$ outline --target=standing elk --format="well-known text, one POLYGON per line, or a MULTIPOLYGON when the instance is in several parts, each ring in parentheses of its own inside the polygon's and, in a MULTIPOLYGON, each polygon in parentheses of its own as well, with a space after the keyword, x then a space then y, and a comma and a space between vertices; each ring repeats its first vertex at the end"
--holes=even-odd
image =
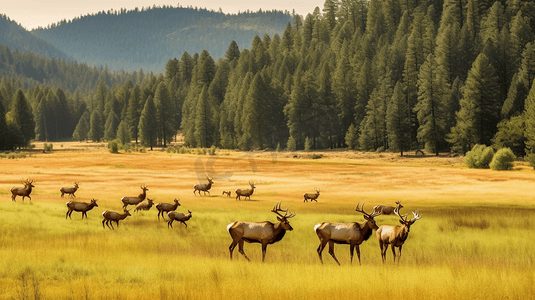
POLYGON ((359 245, 364 241, 368 240, 374 230, 378 229, 374 218, 382 213, 380 212, 373 212, 369 214, 364 211, 364 202, 359 210, 360 203, 358 203, 355 210, 363 214, 366 222, 359 223, 355 222, 349 223, 338 223, 324 222, 315 226, 314 229, 320 241, 320 244, 317 250, 321 263, 323 264, 322 256, 322 252, 328 242, 329 244, 329 253, 334 259, 339 266, 340 264, 335 255, 334 250, 334 244, 350 244, 350 250, 351 264, 353 260, 354 249, 356 248, 357 255, 360 265, 360 250, 359 245))
POLYGON ((400 202, 401 201, 396 201, 397 206, 396 207, 381 205, 376 205, 373 209, 374 212, 379 211, 382 209, 382 214, 387 215, 389 215, 393 213, 395 208, 397 208, 399 212, 399 210, 404 207, 403 206, 400 202))
POLYGON ((187 225, 185 222, 189 220, 192 216, 192 212, 189 210, 188 209, 188 214, 180 213, 174 211, 168 212, 169 221, 168 222, 168 229, 170 225, 171 229, 173 227, 172 224, 175 220, 180 222, 184 224, 187 229, 187 225))
POLYGON ((307 193, 303 194, 304 200, 304 202, 308 202, 309 199, 312 203, 312 201, 316 201, 317 203, 317 198, 318 198, 320 194, 320 190, 316 188, 313 189, 317 192, 315 193, 307 193))
POLYGON ((236 196, 236 200, 240 200, 241 202, 241 196, 244 196, 246 200, 248 197, 250 201, 250 197, 254 192, 255 187, 254 182, 249 181, 250 189, 237 189, 235 190, 236 196))
POLYGON ((24 187, 12 187, 10 190, 12 194, 11 199, 16 202, 16 196, 22 196, 22 201, 24 201, 24 198, 27 197, 31 200, 30 193, 32 192, 32 188, 36 186, 33 185, 33 182, 35 181, 27 179, 26 181, 22 181, 22 184, 24 184, 24 187))
POLYGON ((126 209, 128 205, 136 205, 145 200, 146 196, 146 191, 149 190, 146 185, 143 185, 139 187, 143 190, 143 193, 138 195, 137 197, 125 197, 121 198, 121 200, 123 203, 123 209, 126 209))
POLYGON ((281 201, 275 205, 271 211, 272 212, 278 215, 277 219, 279 222, 275 224, 269 221, 261 222, 245 222, 237 221, 232 223, 227 226, 227 230, 232 238, 232 242, 229 248, 231 261, 234 248, 239 244, 239 252, 249 261, 250 261, 243 249, 244 242, 253 243, 260 243, 262 246, 262 262, 264 262, 267 246, 269 244, 275 243, 281 240, 284 236, 287 230, 292 231, 293 229, 289 223, 288 219, 294 217, 295 213, 288 215, 288 208, 285 210, 280 209, 281 201), (284 211, 284 215, 279 213, 284 211))
POLYGON ((165 221, 164 212, 167 213, 169 213, 168 212, 176 210, 178 206, 181 206, 178 199, 175 198, 174 200, 174 204, 166 203, 158 203, 156 206, 157 211, 158 209, 158 221, 160 217, 160 214, 165 221))
POLYGON ((210 191, 212 184, 213 186, 213 182, 212 178, 206 177, 208 181, 208 184, 202 183, 195 184, 193 187, 194 189, 194 195, 196 195, 197 190, 200 197, 200 192, 203 191, 205 196, 206 192, 208 192, 210 195, 209 189, 210 191))
POLYGON ((223 190, 222 195, 227 195, 227 197, 230 197, 231 195, 231 191, 224 191, 223 190))
POLYGON ((147 198, 147 202, 142 202, 136 205, 134 212, 136 212, 140 210, 143 210, 148 211, 153 205, 154 204, 153 199, 147 198))
POLYGON ((102 222, 104 229, 104 222, 110 229, 114 229, 113 224, 113 222, 116 222, 118 228, 119 226, 119 222, 120 220, 124 220, 126 217, 131 216, 130 212, 125 207, 123 215, 119 213, 112 211, 107 210, 101 214, 104 218, 102 222), (111 228, 110 226, 111 223, 111 228))
POLYGON ((72 197, 76 197, 75 194, 75 193, 79 187, 79 183, 75 182, 74 183, 74 187, 64 187, 60 188, 61 196, 62 197, 64 197, 64 194, 68 194, 72 197))
POLYGON ((72 220, 71 215, 73 211, 80 212, 82 212, 82 219, 84 218, 84 214, 85 215, 87 219, 87 211, 91 210, 94 207, 98 207, 97 203, 98 199, 96 199, 92 198, 90 203, 70 201, 65 204, 68 208, 68 210, 66 214, 66 220, 68 216, 72 220))
POLYGON ((395 207, 394 212, 399 218, 400 225, 393 226, 391 225, 383 225, 379 227, 376 231, 376 235, 379 242, 383 264, 386 260, 386 254, 388 247, 388 245, 392 245, 392 250, 394 261, 394 263, 396 258, 395 247, 399 247, 399 251, 398 264, 400 259, 403 245, 409 234, 410 228, 413 223, 421 218, 418 208, 415 213, 413 210, 414 219, 407 221, 408 214, 403 217, 399 214, 399 209, 395 207))

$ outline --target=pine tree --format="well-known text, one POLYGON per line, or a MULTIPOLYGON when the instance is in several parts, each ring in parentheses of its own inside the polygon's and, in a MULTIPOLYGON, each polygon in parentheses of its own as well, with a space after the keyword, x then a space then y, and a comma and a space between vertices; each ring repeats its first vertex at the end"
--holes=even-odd
POLYGON ((100 141, 103 137, 103 131, 102 120, 103 118, 101 114, 98 109, 95 109, 91 114, 90 119, 88 137, 94 142, 100 142, 100 141))
POLYGON ((195 125, 194 134, 197 146, 204 148, 207 148, 215 144, 214 135, 214 121, 212 118, 214 112, 214 108, 211 105, 209 97, 208 88, 206 84, 202 89, 197 102, 196 105, 194 124, 195 125))
POLYGON ((17 145, 20 147, 27 147, 29 144, 31 139, 35 138, 35 124, 33 112, 31 107, 26 98, 22 89, 18 89, 13 96, 11 104, 11 109, 8 115, 8 119, 11 124, 17 129, 20 134, 19 139, 17 139, 21 142, 17 145))
POLYGON ((76 140, 80 142, 84 141, 88 139, 88 134, 90 126, 89 122, 90 116, 89 112, 85 112, 79 120, 79 121, 74 131, 72 136, 73 140, 76 140))
POLYGON ((407 116, 407 105, 404 94, 402 84, 398 81, 395 86, 392 97, 388 100, 386 115, 386 129, 388 133, 388 141, 389 149, 393 151, 400 151, 403 157, 403 150, 408 150, 407 147, 409 143, 410 127, 410 121, 407 116))
POLYGON ((529 92, 528 96, 526 99, 524 113, 525 129, 524 133, 526 150, 525 148, 526 155, 526 159, 531 162, 531 164, 535 166, 535 88, 532 88, 529 92))
POLYGON ((136 144, 138 143, 138 136, 139 138, 138 129, 139 120, 141 113, 141 109, 142 109, 140 101, 141 94, 140 93, 140 88, 137 83, 132 89, 128 102, 127 113, 126 122, 127 120, 127 126, 129 129, 131 137, 135 140, 136 144))
POLYGON ((128 144, 130 143, 132 139, 131 138, 129 129, 126 120, 122 120, 119 125, 117 131, 117 138, 123 145, 128 144))
POLYGON ((159 125, 159 135, 163 143, 164 147, 166 147, 176 133, 176 129, 174 127, 174 106, 171 98, 168 92, 167 86, 164 82, 160 82, 157 87, 154 98, 155 105, 157 109, 157 118, 159 125))
POLYGON ((115 112, 111 111, 110 112, 107 118, 104 128, 104 140, 109 141, 110 141, 116 138, 117 129, 119 124, 119 119, 115 113, 115 112))
POLYGON ((236 59, 236 61, 239 57, 240 55, 240 51, 237 42, 233 40, 230 44, 228 49, 225 53, 225 57, 228 61, 229 63, 236 59))
POLYGON ((152 151, 157 142, 158 124, 157 120, 155 117, 157 114, 157 110, 152 96, 149 96, 145 103, 144 107, 141 113, 138 129, 141 144, 146 147, 150 147, 152 151))

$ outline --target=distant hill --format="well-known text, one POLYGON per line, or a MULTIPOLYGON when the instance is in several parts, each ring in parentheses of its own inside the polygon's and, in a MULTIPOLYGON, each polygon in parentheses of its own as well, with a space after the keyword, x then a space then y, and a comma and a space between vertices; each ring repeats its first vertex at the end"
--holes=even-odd
POLYGON ((0 44, 7 46, 13 50, 17 49, 22 53, 31 52, 35 54, 64 59, 68 59, 68 55, 56 47, 39 37, 29 32, 17 23, 4 15, 0 15, 0 44))
POLYGON ((276 33, 281 34, 292 19, 291 14, 278 11, 250 12, 231 15, 202 9, 175 7, 156 7, 148 9, 126 11, 128 10, 102 12, 77 18, 71 21, 63 21, 46 28, 41 28, 31 31, 36 35, 50 42, 80 62, 86 62, 91 65, 106 65, 112 70, 123 69, 127 71, 143 69, 145 71, 163 72, 169 59, 181 57, 185 51, 192 55, 206 49, 215 60, 223 56, 232 41, 236 41, 241 49, 249 48, 255 35, 262 37, 266 34, 272 36, 276 33))

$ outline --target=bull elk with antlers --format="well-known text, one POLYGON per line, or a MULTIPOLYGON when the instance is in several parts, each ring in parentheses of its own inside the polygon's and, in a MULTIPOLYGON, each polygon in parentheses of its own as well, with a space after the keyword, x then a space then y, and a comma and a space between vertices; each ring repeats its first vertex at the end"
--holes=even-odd
POLYGON ((351 263, 353 260, 354 249, 356 248, 357 255, 360 265, 360 250, 359 245, 364 241, 368 240, 371 235, 373 230, 377 230, 378 228, 374 219, 377 216, 381 214, 381 212, 373 212, 369 214, 364 211, 364 202, 361 208, 359 208, 360 203, 358 203, 355 210, 363 214, 365 219, 365 221, 361 223, 354 222, 350 223, 338 223, 324 222, 315 226, 314 229, 320 241, 320 244, 317 250, 321 263, 323 264, 322 256, 322 252, 328 242, 329 246, 329 253, 340 266, 340 264, 335 255, 334 250, 334 244, 350 244, 350 251, 351 263))
POLYGON ((164 212, 167 213, 168 213, 177 209, 178 206, 181 206, 178 199, 175 198, 174 200, 174 204, 168 203, 158 203, 156 206, 157 211, 158 209, 158 221, 160 217, 160 214, 165 221, 164 212))
POLYGON ((200 197, 200 192, 203 191, 205 196, 206 192, 208 192, 210 195, 209 189, 210 191, 212 184, 213 186, 213 182, 212 178, 206 177, 208 181, 208 183, 200 183, 196 184, 193 186, 194 190, 194 195, 196 195, 197 190, 200 197))
POLYGON ((236 200, 240 200, 241 202, 241 196, 244 196, 246 200, 248 197, 250 201, 250 197, 254 192, 255 187, 254 182, 249 181, 250 189, 237 189, 235 190, 236 196, 236 200))
POLYGON ((105 222, 106 224, 110 229, 114 229, 113 224, 113 222, 116 222, 118 228, 119 226, 119 222, 120 220, 124 220, 126 217, 131 216, 130 212, 125 207, 123 215, 119 213, 112 211, 107 210, 101 214, 104 218, 102 222, 103 226, 103 228, 105 228, 104 226, 105 222), (110 224, 111 222, 111 226, 110 228, 110 224))
POLYGON ((398 262, 399 262, 401 255, 403 245, 409 234, 410 228, 413 223, 421 218, 418 210, 412 212, 414 217, 413 219, 407 221, 408 214, 401 216, 399 213, 399 209, 395 207, 394 212, 399 218, 400 225, 393 226, 391 225, 383 225, 379 227, 376 231, 376 235, 379 242, 383 264, 386 260, 386 253, 388 248, 388 244, 392 246, 392 250, 394 261, 394 263, 396 258, 395 247, 399 247, 399 255, 398 262))
POLYGON ((33 185, 33 182, 35 181, 27 179, 26 181, 22 181, 23 186, 25 187, 12 187, 10 190, 12 194, 11 199, 16 202, 16 196, 22 196, 22 201, 24 201, 24 198, 27 197, 31 200, 30 193, 32 192, 32 188, 36 186, 33 185))
POLYGON ((239 252, 249 261, 250 261, 243 249, 244 242, 253 243, 260 243, 262 246, 262 262, 264 262, 267 246, 267 245, 275 243, 281 240, 287 231, 293 230, 288 220, 289 219, 295 216, 295 213, 288 215, 288 208, 285 210, 280 209, 281 201, 275 205, 271 211, 272 212, 278 215, 277 219, 279 222, 275 224, 269 221, 261 222, 245 222, 237 221, 232 223, 227 226, 227 230, 232 238, 232 242, 229 248, 231 260, 232 258, 233 251, 237 244, 239 247, 239 252), (284 216, 279 212, 285 212, 284 216))
POLYGON ((73 211, 80 212, 82 212, 82 219, 84 218, 84 214, 87 219, 87 211, 91 210, 94 207, 98 207, 97 203, 98 199, 96 199, 92 198, 90 203, 70 201, 65 204, 68 208, 68 210, 66 214, 66 218, 68 217, 72 220, 71 215, 73 211))
POLYGON ((146 191, 149 190, 146 185, 143 185, 139 187, 143 190, 142 194, 140 194, 136 197, 125 197, 121 198, 121 200, 123 203, 124 204, 123 207, 124 211, 126 209, 128 205, 136 205, 145 200, 146 196, 146 191))
POLYGON ((374 212, 383 210, 382 211, 382 214, 387 215, 391 215, 397 207, 398 211, 402 208, 403 208, 403 205, 401 205, 400 201, 396 201, 397 206, 396 207, 390 206, 380 205, 376 205, 373 209, 374 212))
POLYGON ((79 187, 79 183, 75 182, 74 183, 74 187, 64 187, 60 188, 61 196, 62 197, 64 197, 64 194, 68 194, 72 197, 76 197, 75 194, 75 193, 79 187))
POLYGON ((316 201, 317 203, 317 198, 318 198, 320 194, 320 190, 316 188, 313 189, 317 192, 315 193, 307 193, 303 194, 304 200, 304 202, 308 202, 309 199, 312 203, 312 201, 316 201))

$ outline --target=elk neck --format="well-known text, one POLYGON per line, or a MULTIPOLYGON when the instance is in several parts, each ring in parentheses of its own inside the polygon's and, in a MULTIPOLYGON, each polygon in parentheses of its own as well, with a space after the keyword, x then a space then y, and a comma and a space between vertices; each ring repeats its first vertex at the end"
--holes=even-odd
POLYGON ((362 232, 362 239, 363 241, 367 241, 372 234, 373 233, 373 229, 371 228, 371 224, 367 221, 363 224, 359 224, 360 227, 362 232))
POLYGON ((281 222, 277 222, 277 223, 273 225, 273 231, 274 235, 270 244, 280 241, 284 236, 286 232, 286 231, 282 226, 281 222))

